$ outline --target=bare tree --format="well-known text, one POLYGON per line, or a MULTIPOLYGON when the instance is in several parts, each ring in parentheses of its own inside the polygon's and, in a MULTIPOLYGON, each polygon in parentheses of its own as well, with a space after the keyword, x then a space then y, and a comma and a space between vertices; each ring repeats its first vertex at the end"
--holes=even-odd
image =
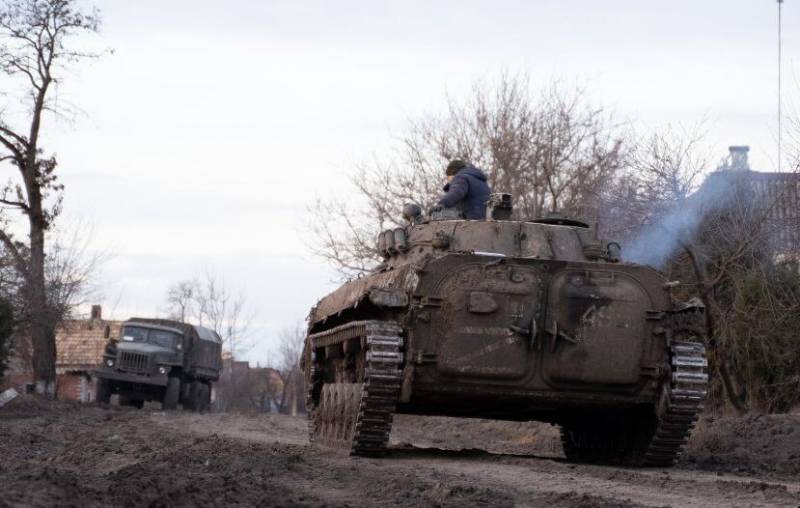
POLYGON ((0 382, 2 382, 12 344, 11 343, 14 323, 13 308, 10 302, 0 296, 0 382))
MULTIPOLYGON (((709 169, 709 159, 702 147, 706 130, 703 122, 690 127, 680 126, 667 126, 652 134, 631 144, 624 170, 620 171, 611 185, 607 185, 600 197, 598 220, 602 236, 626 242, 626 259, 660 267, 673 252, 680 248, 679 239, 682 232, 692 233, 697 229, 701 214, 687 214, 676 204, 685 202, 699 186, 701 175, 709 169)), ((630 139, 636 139, 632 133, 630 139)))
MULTIPOLYGON (((755 378, 746 379, 741 375, 760 360, 750 355, 757 349, 774 353, 785 351, 783 339, 775 340, 775 335, 765 333, 756 340, 741 341, 743 332, 752 339, 757 327, 742 328, 743 319, 739 305, 748 292, 755 289, 754 281, 773 281, 757 289, 763 293, 758 302, 771 306, 771 312, 760 313, 763 324, 770 323, 773 330, 781 329, 789 317, 795 328, 800 325, 800 320, 777 311, 783 306, 792 309, 796 303, 787 297, 800 293, 800 280, 783 277, 778 259, 784 244, 780 241, 787 226, 783 220, 775 220, 794 194, 795 184, 761 186, 758 179, 747 172, 719 171, 710 176, 695 198, 704 199, 708 193, 717 196, 710 200, 713 206, 703 217, 700 227, 695 235, 682 241, 682 248, 688 258, 697 292, 707 307, 706 324, 710 352, 729 402, 741 413, 752 408, 755 378)), ((796 356, 800 349, 795 343, 792 354, 796 356)), ((793 207, 800 205, 795 197, 793 207)))
POLYGON ((84 12, 77 9, 73 0, 7 0, 0 8, 0 71, 26 90, 23 110, 14 115, 9 112, 16 101, 12 99, 0 111, 0 162, 6 162, 16 170, 18 180, 10 180, 0 194, 0 202, 4 207, 3 211, 14 210, 27 219, 29 238, 27 243, 17 242, 8 227, 0 227, 0 242, 14 261, 15 267, 25 281, 25 297, 28 304, 28 327, 33 346, 33 364, 37 392, 55 396, 55 331, 57 317, 48 305, 45 267, 46 235, 60 211, 63 186, 58 182, 56 157, 44 155, 40 140, 45 113, 54 111, 48 96, 51 88, 58 83, 66 66, 95 55, 71 49, 70 44, 77 35, 98 31, 99 18, 96 11, 84 12))
POLYGON ((199 323, 212 328, 219 334, 233 355, 246 353, 252 346, 249 336, 251 316, 246 314, 246 300, 243 292, 239 291, 235 292, 228 287, 224 278, 207 271, 197 284, 194 298, 197 306, 197 312, 199 323))
POLYGON ((300 364, 305 338, 305 328, 299 324, 293 327, 285 328, 279 335, 279 344, 278 351, 281 359, 277 370, 283 383, 283 388, 281 397, 280 410, 294 416, 305 409, 305 401, 304 376, 300 364))
POLYGON ((194 311, 193 305, 195 296, 196 281, 181 281, 168 288, 166 299, 166 303, 170 313, 168 318, 181 322, 186 322, 187 318, 193 315, 194 311))
POLYGON ((707 307, 706 324, 712 363, 717 372, 720 386, 716 390, 739 412, 754 408, 767 411, 786 411, 800 402, 800 345, 797 340, 797 331, 800 326, 800 215, 800 150, 796 143, 800 124, 794 114, 790 119, 789 137, 791 141, 789 172, 761 174, 735 164, 730 160, 723 160, 718 171, 708 176, 695 198, 709 202, 696 233, 681 243, 689 268, 690 288, 700 295, 707 307))
POLYGON ((72 226, 57 228, 51 236, 50 245, 47 249, 45 265, 46 294, 49 307, 59 323, 74 317, 75 310, 95 301, 100 289, 97 284, 99 275, 103 266, 110 257, 106 251, 96 249, 93 244, 95 236, 92 227, 84 223, 80 222, 72 226))
POLYGON ((678 298, 700 297, 706 308, 705 329, 716 402, 726 401, 741 413, 756 405, 769 410, 794 403, 798 399, 787 396, 793 386, 787 380, 800 380, 797 362, 797 345, 782 332, 800 326, 800 318, 792 318, 800 288, 800 281, 792 272, 781 267, 779 253, 788 246, 777 241, 797 227, 783 219, 787 208, 797 210, 799 202, 787 207, 795 185, 789 177, 784 186, 771 175, 760 176, 746 168, 732 168, 727 160, 699 186, 698 181, 707 163, 699 148, 703 136, 694 131, 668 129, 645 140, 632 158, 631 170, 624 175, 625 183, 617 187, 620 197, 611 202, 606 216, 618 219, 620 234, 629 241, 624 254, 628 260, 663 268, 670 277, 683 283, 673 291, 678 298), (752 321, 758 315, 759 325, 752 321))
MULTIPOLYGON (((66 320, 74 317, 75 310, 84 306, 97 297, 99 292, 96 282, 103 263, 108 259, 108 254, 93 247, 94 237, 92 228, 83 223, 78 223, 68 228, 61 226, 52 230, 45 258, 46 301, 51 316, 56 326, 66 320)), ((26 294, 27 281, 19 272, 9 254, 0 247, 0 300, 11 303, 14 319, 13 323, 14 333, 13 347, 16 355, 24 364, 32 366, 34 349, 29 333, 29 324, 33 317, 30 313, 29 301, 26 294)))
POLYGON ((520 217, 535 217, 552 210, 585 216, 595 214, 600 191, 622 168, 626 151, 617 128, 605 109, 591 105, 584 90, 555 83, 535 96, 529 88, 527 77, 504 75, 495 84, 476 82, 468 99, 462 102, 448 96, 446 112, 442 115, 428 115, 410 122, 407 132, 399 139, 393 158, 387 163, 376 160, 359 166, 352 177, 355 199, 321 199, 310 210, 315 252, 330 263, 345 277, 361 274, 378 263, 380 256, 373 245, 380 230, 401 225, 401 210, 404 203, 415 202, 427 209, 434 204, 444 182, 444 167, 451 158, 463 158, 486 170, 493 190, 514 193, 516 214, 520 217))
POLYGON ((728 383, 735 384, 728 389, 735 390, 738 406, 744 409, 750 407, 769 412, 780 412, 787 411, 800 404, 800 346, 797 340, 797 331, 800 326, 800 274, 796 266, 787 266, 762 261, 749 266, 742 262, 729 279, 720 288, 720 314, 717 323, 720 349, 727 354, 726 363, 730 365, 728 383))
POLYGON ((252 317, 247 308, 246 299, 243 292, 232 290, 223 278, 208 270, 201 276, 190 280, 180 281, 168 288, 166 298, 167 312, 171 318, 181 321, 194 321, 198 324, 215 330, 223 340, 223 346, 235 356, 246 353, 254 345, 250 336, 250 325, 252 317))

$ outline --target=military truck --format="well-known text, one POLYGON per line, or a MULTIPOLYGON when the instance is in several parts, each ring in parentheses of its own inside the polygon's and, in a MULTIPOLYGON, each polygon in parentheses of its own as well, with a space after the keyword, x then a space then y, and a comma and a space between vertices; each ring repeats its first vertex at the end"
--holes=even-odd
POLYGON ((199 326, 161 319, 133 318, 122 324, 119 338, 110 339, 103 354, 102 365, 95 373, 97 379, 96 398, 99 403, 109 403, 112 394, 118 394, 120 404, 142 408, 145 401, 160 401, 164 410, 173 410, 181 403, 184 409, 202 411, 209 408, 211 396, 211 383, 217 381, 222 368, 221 349, 222 341, 215 331, 199 326))
POLYGON ((386 450, 394 413, 548 422, 560 426, 564 453, 569 460, 651 466, 672 465, 703 406, 708 378, 703 336, 704 309, 698 301, 678 302, 671 295, 672 284, 654 268, 623 262, 619 243, 599 241, 595 228, 581 221, 555 216, 529 220, 512 220, 511 195, 492 195, 486 221, 462 220, 457 210, 437 210, 425 217, 417 205, 405 206, 406 226, 382 232, 377 242, 384 261, 367 276, 351 280, 320 300, 310 312, 303 359, 312 441, 318 445, 341 449, 355 455, 382 455, 386 450))

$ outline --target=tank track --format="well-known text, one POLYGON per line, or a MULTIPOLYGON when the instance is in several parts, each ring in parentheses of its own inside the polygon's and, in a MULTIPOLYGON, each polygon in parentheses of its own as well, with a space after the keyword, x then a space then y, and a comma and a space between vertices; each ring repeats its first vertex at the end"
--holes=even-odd
POLYGON ((564 451, 568 459, 584 462, 605 463, 639 466, 671 466, 677 458, 703 408, 708 380, 705 347, 699 342, 673 342, 670 348, 671 376, 664 392, 664 396, 657 409, 653 426, 649 428, 642 427, 643 422, 629 421, 602 425, 594 423, 577 427, 561 427, 561 439, 564 451))
POLYGON ((708 379, 706 354, 704 345, 697 342, 674 342, 671 346, 671 361, 672 373, 670 387, 665 405, 659 417, 654 436, 644 454, 642 465, 649 466, 671 466, 675 461, 683 446, 687 441, 697 419, 702 411, 707 392, 708 379))
POLYGON ((309 385, 307 389, 307 402, 311 443, 326 447, 340 449, 359 456, 380 456, 386 452, 396 404, 399 398, 402 379, 401 367, 403 361, 401 328, 396 322, 372 320, 349 323, 308 337, 313 350, 345 343, 353 339, 360 339, 363 364, 363 378, 354 383, 345 382, 323 383, 322 370, 312 355, 309 371, 309 385), (315 391, 319 391, 319 405, 315 399, 315 391))

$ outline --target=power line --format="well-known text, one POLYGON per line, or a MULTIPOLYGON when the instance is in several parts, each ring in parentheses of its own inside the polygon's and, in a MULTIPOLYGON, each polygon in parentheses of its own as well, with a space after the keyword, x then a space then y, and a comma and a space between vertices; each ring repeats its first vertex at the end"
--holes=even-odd
POLYGON ((782 153, 782 81, 781 79, 782 67, 782 5, 785 0, 777 0, 778 8, 778 71, 777 94, 777 116, 778 138, 778 155, 777 159, 778 168, 778 172, 781 172, 782 153))

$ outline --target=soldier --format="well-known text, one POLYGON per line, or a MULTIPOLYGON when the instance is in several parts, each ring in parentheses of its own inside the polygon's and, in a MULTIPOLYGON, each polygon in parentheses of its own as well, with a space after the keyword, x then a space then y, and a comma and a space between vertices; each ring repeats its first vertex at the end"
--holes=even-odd
POLYGON ((486 216, 486 205, 491 193, 490 187, 487 183, 487 178, 484 172, 469 163, 462 160, 454 159, 447 165, 446 172, 448 182, 443 189, 444 193, 436 203, 443 208, 459 208, 466 219, 477 220, 484 220, 486 216))

